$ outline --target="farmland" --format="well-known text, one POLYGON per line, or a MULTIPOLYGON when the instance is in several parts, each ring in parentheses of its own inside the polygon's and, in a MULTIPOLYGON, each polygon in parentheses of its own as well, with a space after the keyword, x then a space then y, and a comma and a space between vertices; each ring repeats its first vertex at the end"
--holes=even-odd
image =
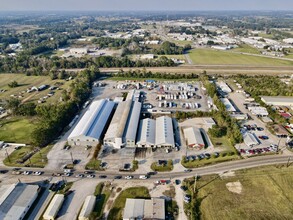
POLYGON ((293 65, 293 61, 284 60, 272 58, 247 55, 225 51, 220 51, 209 49, 196 49, 190 51, 189 55, 195 65, 215 65, 219 64, 224 65, 250 65, 273 66, 291 66, 293 65))
POLYGON ((293 203, 293 194, 290 193, 293 189, 292 183, 293 179, 293 167, 288 167, 279 165, 275 166, 263 167, 239 171, 233 176, 221 179, 216 176, 210 176, 201 178, 197 184, 199 190, 197 200, 200 206, 201 219, 221 219, 225 220, 232 219, 291 219, 293 214, 292 201, 293 203), (238 187, 230 188, 229 191, 226 184, 237 183, 238 187), (239 192, 231 192, 234 190, 239 192))
POLYGON ((63 80, 51 80, 49 76, 27 76, 23 74, 0 74, 0 90, 3 89, 7 91, 3 92, 0 92, 0 99, 4 100, 8 99, 13 96, 19 98, 23 102, 28 102, 30 101, 35 102, 41 98, 47 95, 49 91, 48 89, 44 90, 45 91, 26 93, 27 89, 34 86, 38 87, 44 84, 52 86, 55 85, 61 89, 55 91, 55 95, 47 99, 46 102, 52 103, 58 101, 61 95, 61 90, 68 88, 70 82, 63 80), (12 89, 7 85, 13 81, 16 81, 20 85, 12 89))

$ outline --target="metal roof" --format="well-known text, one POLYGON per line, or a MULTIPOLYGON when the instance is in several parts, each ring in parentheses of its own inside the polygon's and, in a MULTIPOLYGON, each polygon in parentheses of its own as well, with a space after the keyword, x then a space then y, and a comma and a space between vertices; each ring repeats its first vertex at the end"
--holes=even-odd
POLYGON ((127 100, 129 101, 126 101, 119 103, 117 108, 114 114, 110 124, 106 133, 104 139, 121 138, 122 138, 127 121, 131 108, 132 101, 131 100, 127 100))
POLYGON ((93 210, 95 205, 96 199, 96 197, 92 195, 91 196, 87 196, 80 212, 78 220, 87 219, 89 217, 93 210))
POLYGON ((93 101, 93 102, 89 107, 83 116, 73 130, 68 138, 68 139, 81 136, 86 136, 98 139, 100 139, 105 126, 108 120, 115 105, 115 103, 114 102, 103 99, 101 100, 93 101))
POLYGON ((56 216, 62 205, 64 200, 64 195, 62 194, 56 194, 53 198, 45 212, 43 216, 44 219, 49 219, 56 217, 56 216))
POLYGON ((269 105, 293 105, 293 97, 291 96, 262 96, 261 98, 263 102, 264 102, 269 105))
POLYGON ((125 136, 126 140, 136 140, 137 129, 139 121, 141 109, 141 103, 136 101, 134 101, 132 106, 131 111, 128 122, 126 126, 125 132, 125 136))
POLYGON ((222 98, 220 99, 225 106, 227 111, 231 112, 235 112, 236 110, 232 104, 229 99, 225 98, 222 98))
POLYGON ((29 185, 21 183, 17 183, 9 186, 0 187, 2 188, 0 191, 2 192, 0 208, 0 219, 8 220, 12 220, 19 219, 24 215, 27 210, 28 207, 33 203, 37 196, 38 192, 39 186, 35 185, 29 185))
POLYGON ((175 144, 174 140, 174 136, 172 120, 171 118, 166 116, 163 116, 156 119, 156 145, 170 145, 174 146, 175 144))
POLYGON ((143 199, 131 199, 127 198, 124 210, 123 219, 143 219, 144 213, 144 204, 145 200, 143 199))
POLYGON ((137 144, 145 145, 147 144, 151 145, 155 145, 156 126, 156 121, 152 119, 147 118, 142 120, 141 119, 140 124, 138 134, 137 144))
POLYGON ((144 219, 149 219, 164 220, 165 218, 165 200, 163 199, 157 198, 153 198, 150 200, 145 200, 144 207, 144 219))
POLYGON ((187 140, 187 145, 191 146, 192 145, 205 146, 205 144, 202 137, 201 132, 199 128, 192 127, 188 127, 190 128, 187 128, 183 130, 185 139, 187 140))
POLYGON ((246 132, 243 136, 244 143, 248 146, 254 146, 259 144, 259 142, 254 134, 250 133, 251 132, 246 132))

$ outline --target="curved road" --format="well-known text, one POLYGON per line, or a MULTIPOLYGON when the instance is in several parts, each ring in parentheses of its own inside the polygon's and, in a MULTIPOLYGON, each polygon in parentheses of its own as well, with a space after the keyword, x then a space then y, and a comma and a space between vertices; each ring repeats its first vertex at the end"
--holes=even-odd
MULTIPOLYGON (((158 173, 155 175, 150 177, 150 179, 155 180, 164 179, 181 178, 188 177, 196 175, 201 175, 218 174, 223 173, 229 171, 238 170, 256 167, 268 165, 279 164, 283 164, 288 162, 289 156, 277 155, 272 156, 262 156, 245 159, 226 162, 221 163, 214 165, 207 166, 199 168, 195 168, 190 172, 187 173, 183 171, 181 172, 172 172, 158 173)), ((108 176, 105 179, 111 180, 117 175, 125 176, 130 175, 134 176, 134 180, 138 179, 139 175, 143 175, 146 173, 136 173, 118 172, 96 171, 96 179, 100 175, 104 175, 108 176)), ((30 170, 32 171, 41 170, 44 172, 42 177, 51 177, 53 173, 62 172, 61 170, 55 171, 43 169, 31 168, 22 168, 22 170, 30 170)), ((11 172, 12 168, 0 167, 0 170, 7 170, 10 171, 4 175, 7 175, 12 175, 11 172)), ((76 172, 70 177, 65 177, 72 180, 72 178, 76 179, 75 175, 76 175, 82 172, 76 172)), ((3 176, 3 174, 0 174, 0 177, 3 176)))

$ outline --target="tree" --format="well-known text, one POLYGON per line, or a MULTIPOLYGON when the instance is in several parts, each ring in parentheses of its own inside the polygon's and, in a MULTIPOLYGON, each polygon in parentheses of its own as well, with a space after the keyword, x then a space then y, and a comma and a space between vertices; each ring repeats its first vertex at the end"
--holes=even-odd
POLYGON ((12 114, 16 115, 18 112, 19 107, 21 103, 21 101, 19 99, 15 98, 9 98, 11 99, 7 100, 6 107, 8 109, 12 112, 12 114))
POLYGON ((11 82, 7 85, 11 88, 14 88, 19 86, 19 83, 18 85, 17 80, 16 82, 15 80, 11 82))

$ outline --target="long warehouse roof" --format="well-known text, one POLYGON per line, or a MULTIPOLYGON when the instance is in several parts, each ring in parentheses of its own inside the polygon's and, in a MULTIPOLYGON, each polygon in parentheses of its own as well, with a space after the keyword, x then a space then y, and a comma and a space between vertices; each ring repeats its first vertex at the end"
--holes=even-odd
POLYGON ((156 121, 152 119, 148 118, 141 120, 139 128, 138 136, 138 140, 137 143, 140 144, 148 144, 155 145, 156 126, 156 121))
POLYGON ((162 145, 166 144, 169 145, 173 145, 175 144, 174 139, 174 134, 173 130, 172 119, 169 117, 163 116, 156 119, 156 145, 162 145))
POLYGON ((64 199, 64 195, 62 194, 56 194, 53 198, 45 212, 43 216, 43 218, 47 219, 51 219, 56 216, 60 208, 63 203, 64 199))
POLYGON ((114 102, 103 99, 102 100, 94 101, 90 106, 69 136, 69 140, 71 138, 82 136, 86 136, 98 139, 100 139, 102 133, 107 121, 110 116, 115 104, 114 102))
POLYGON ((127 139, 134 140, 135 142, 137 131, 137 129, 139 121, 141 109, 141 103, 136 101, 132 103, 133 104, 131 112, 128 123, 127 122, 126 129, 125 138, 127 139))
POLYGON ((131 100, 127 100, 129 101, 120 102, 114 114, 108 129, 105 135, 105 139, 116 138, 122 138, 127 121, 131 108, 132 101, 131 100))

